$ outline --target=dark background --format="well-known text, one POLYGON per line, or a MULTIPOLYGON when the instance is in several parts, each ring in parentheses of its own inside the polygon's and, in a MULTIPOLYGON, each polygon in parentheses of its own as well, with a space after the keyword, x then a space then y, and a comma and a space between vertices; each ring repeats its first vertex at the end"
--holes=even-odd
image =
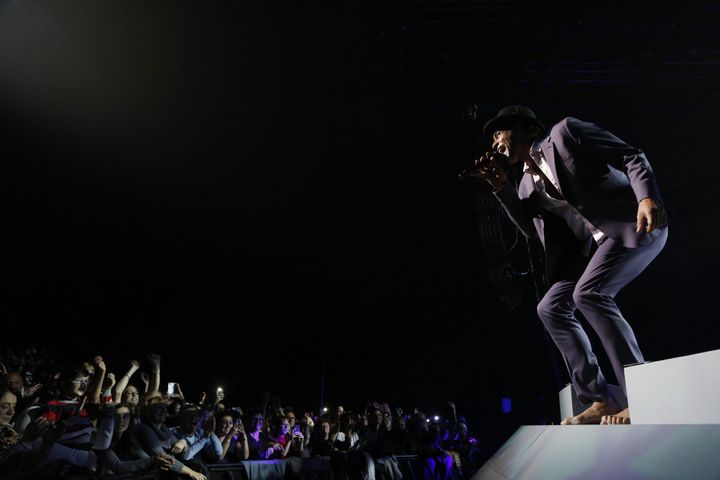
POLYGON ((73 360, 102 354, 119 374, 131 359, 155 350, 163 355, 163 381, 178 380, 188 394, 225 385, 231 404, 255 405, 267 389, 287 403, 317 409, 321 402, 359 408, 371 399, 444 414, 447 400, 454 400, 490 452, 521 424, 558 422, 557 393, 567 378, 534 313, 537 294, 532 274, 496 277, 509 263, 514 271, 526 271, 536 253, 522 241, 512 250, 514 230, 488 228, 498 222, 483 184, 456 180, 483 142, 478 127, 508 103, 528 104, 548 126, 568 115, 597 123, 646 152, 668 204, 677 214, 665 250, 640 278, 621 292, 618 301, 634 327, 648 361, 719 348, 715 304, 718 266, 717 153, 720 64, 720 8, 711 1, 686 1, 669 9, 652 2, 489 1, 299 2, 294 6, 268 2, 78 2, 22 1, 0 3, 0 111, 3 208, 2 344, 42 344, 73 360), (512 412, 500 413, 502 397, 513 399, 512 412))

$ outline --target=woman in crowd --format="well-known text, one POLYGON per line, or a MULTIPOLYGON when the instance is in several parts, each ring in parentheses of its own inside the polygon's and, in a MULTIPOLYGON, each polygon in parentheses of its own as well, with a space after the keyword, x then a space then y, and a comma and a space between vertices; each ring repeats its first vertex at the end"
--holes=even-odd
POLYGON ((319 421, 311 439, 312 451, 312 456, 329 456, 333 450, 334 444, 333 437, 337 437, 331 433, 331 425, 330 420, 326 417, 322 417, 319 421))
POLYGON ((359 440, 359 436, 355 429, 356 421, 355 423, 355 418, 352 413, 344 413, 340 418, 339 430, 333 435, 334 448, 340 451, 347 451, 353 448, 355 448, 359 440))
POLYGON ((248 439, 241 420, 238 415, 231 410, 227 410, 216 415, 216 426, 215 433, 222 447, 222 451, 220 455, 216 455, 213 449, 206 445, 204 452, 204 457, 208 463, 232 463, 246 460, 250 457, 250 453, 248 439))
POLYGON ((0 459, 2 459, 7 453, 20 439, 21 435, 14 430, 10 423, 15 413, 15 408, 17 404, 17 396, 9 389, 0 385, 0 459))
POLYGON ((142 450, 136 436, 134 416, 129 406, 121 405, 115 409, 115 426, 111 443, 109 448, 100 452, 100 474, 140 473, 150 470, 155 466, 165 469, 170 469, 175 460, 171 457, 166 455, 158 455, 151 457, 142 450))

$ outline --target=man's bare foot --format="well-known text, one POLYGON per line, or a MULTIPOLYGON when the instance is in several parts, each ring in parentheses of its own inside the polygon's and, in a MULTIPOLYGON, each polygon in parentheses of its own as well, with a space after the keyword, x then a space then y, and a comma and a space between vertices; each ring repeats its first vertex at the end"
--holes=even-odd
POLYGON ((602 418, 600 423, 604 425, 627 424, 631 424, 630 420, 629 409, 625 407, 625 409, 613 415, 604 415, 602 418))
POLYGON ((561 425, 573 425, 596 424, 600 424, 602 418, 609 417, 620 414, 621 409, 611 397, 603 401, 593 402, 591 406, 579 414, 573 417, 568 417, 562 420, 561 425))

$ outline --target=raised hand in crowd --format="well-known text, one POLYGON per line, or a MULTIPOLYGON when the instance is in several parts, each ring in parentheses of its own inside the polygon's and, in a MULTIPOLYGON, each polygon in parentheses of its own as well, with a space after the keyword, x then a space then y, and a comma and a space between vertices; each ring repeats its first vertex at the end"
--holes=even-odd
POLYGON ((129 370, 117 381, 114 387, 113 395, 113 399, 119 404, 122 400, 122 396, 133 374, 139 369, 140 365, 139 361, 135 360, 132 360, 129 370))
POLYGON ((305 412, 304 415, 307 425, 309 425, 311 428, 315 426, 314 422, 312 412, 305 412))
POLYGON ((88 390, 89 403, 94 404, 100 403, 100 398, 106 373, 106 365, 102 356, 99 355, 94 357, 93 361, 94 371, 88 390))
POLYGON ((151 393, 160 391, 160 373, 161 357, 159 354, 151 353, 148 356, 148 360, 151 366, 151 371, 152 375, 150 378, 150 382, 148 391, 151 393))
POLYGON ((238 436, 238 438, 241 438, 245 436, 245 431, 243 423, 239 420, 238 420, 234 425, 232 434, 238 436))
POLYGON ((218 389, 216 392, 215 398, 213 403, 213 407, 215 407, 224 400, 224 392, 222 389, 218 389))
POLYGON ((116 378, 114 373, 110 372, 109 371, 106 375, 105 383, 103 387, 104 390, 112 389, 115 386, 116 382, 116 378))
POLYGON ((175 383, 175 392, 173 396, 173 398, 178 398, 182 400, 186 399, 180 387, 180 385, 179 383, 175 383))
POLYGON ((457 424, 457 415, 456 406, 454 402, 450 401, 449 400, 448 405, 451 407, 453 419, 454 423, 457 424))
POLYGON ((140 372, 140 379, 144 386, 144 392, 142 393, 148 393, 149 389, 149 377, 147 373, 145 372, 140 372))
POLYGON ((106 365, 104 360, 102 356, 99 355, 94 357, 93 361, 95 368, 99 370, 100 371, 96 373, 105 373, 106 371, 106 365))
POLYGON ((43 384, 41 383, 37 383, 24 389, 23 394, 24 398, 30 398, 34 396, 36 394, 43 388, 43 384))

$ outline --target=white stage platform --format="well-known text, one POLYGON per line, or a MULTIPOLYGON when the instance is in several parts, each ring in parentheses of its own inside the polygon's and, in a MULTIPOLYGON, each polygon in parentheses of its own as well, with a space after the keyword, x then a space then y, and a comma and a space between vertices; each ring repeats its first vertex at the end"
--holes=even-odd
POLYGON ((599 425, 559 426, 522 426, 483 466, 471 480, 659 480, 703 480, 720 479, 720 425, 599 425))
MULTIPOLYGON (((471 480, 651 480, 720 480, 720 349, 702 353, 625 367, 627 398, 633 425, 523 426, 492 456, 471 480)), ((570 387, 565 387, 559 396, 561 406, 567 417, 570 411, 576 413, 581 407, 570 387)))

